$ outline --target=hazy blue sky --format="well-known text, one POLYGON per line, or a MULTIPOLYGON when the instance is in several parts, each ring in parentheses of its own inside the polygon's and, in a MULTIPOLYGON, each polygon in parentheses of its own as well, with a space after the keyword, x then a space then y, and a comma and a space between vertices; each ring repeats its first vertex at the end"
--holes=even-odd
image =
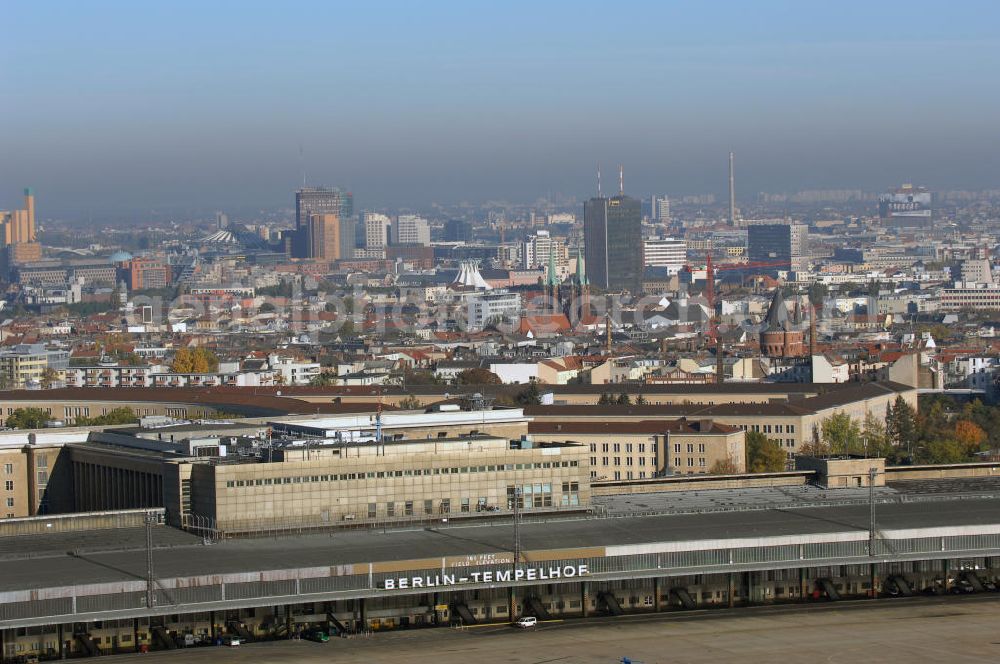
POLYGON ((725 191, 727 150, 737 151, 739 193, 846 187, 877 189, 908 180, 938 189, 996 187, 1000 168, 1000 6, 999 2, 839 1, 541 2, 462 2, 126 1, 31 1, 0 4, 0 208, 16 205, 25 183, 37 188, 40 213, 289 205, 300 178, 300 143, 310 184, 347 185, 361 208, 496 198, 530 200, 549 191, 584 197, 592 190, 596 161, 610 174, 620 160, 626 166, 626 189, 633 194, 725 191))

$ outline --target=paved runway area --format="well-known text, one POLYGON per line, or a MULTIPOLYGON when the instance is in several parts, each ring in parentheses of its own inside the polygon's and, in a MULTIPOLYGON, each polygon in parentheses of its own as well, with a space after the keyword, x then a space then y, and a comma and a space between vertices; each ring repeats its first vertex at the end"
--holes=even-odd
POLYGON ((200 663, 359 662, 378 664, 486 664, 491 663, 528 664, 613 664, 628 656, 634 664, 729 662, 744 664, 786 662, 872 663, 923 662, 975 663, 1000 661, 1000 595, 953 598, 919 598, 791 607, 763 607, 747 609, 543 623, 533 630, 518 630, 505 626, 488 626, 464 630, 438 629, 378 634, 368 639, 335 639, 326 644, 297 641, 251 644, 234 649, 212 648, 115 657, 116 662, 200 663))

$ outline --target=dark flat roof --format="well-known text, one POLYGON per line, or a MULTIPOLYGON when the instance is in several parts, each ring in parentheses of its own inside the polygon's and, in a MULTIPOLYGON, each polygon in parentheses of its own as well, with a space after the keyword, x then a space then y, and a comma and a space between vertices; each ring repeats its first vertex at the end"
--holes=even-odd
MULTIPOLYGON (((353 531, 270 539, 232 540, 209 546, 180 544, 154 551, 155 573, 161 578, 399 560, 407 560, 510 551, 513 544, 511 526, 477 525, 439 529, 389 532, 353 531)), ((695 540, 811 534, 851 531, 867 532, 869 514, 867 505, 826 507, 602 519, 572 519, 521 524, 521 542, 525 551, 695 540)), ((134 529, 131 543, 120 544, 130 550, 72 556, 63 552, 74 548, 73 538, 64 534, 56 545, 61 552, 48 557, 0 561, 0 591, 138 579, 145 579, 145 556, 141 529, 134 529)), ((877 524, 883 529, 1000 524, 1000 500, 962 500, 878 505, 877 524)), ((23 540, 24 546, 40 552, 48 548, 37 537, 23 540)), ((17 547, 17 540, 4 548, 17 547)))

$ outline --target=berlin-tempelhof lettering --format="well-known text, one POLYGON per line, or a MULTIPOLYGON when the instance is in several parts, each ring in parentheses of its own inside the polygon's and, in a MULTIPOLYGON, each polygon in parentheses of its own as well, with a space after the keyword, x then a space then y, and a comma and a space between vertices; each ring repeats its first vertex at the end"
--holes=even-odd
POLYGON ((396 590, 472 584, 554 580, 580 577, 589 575, 588 564, 549 567, 471 572, 464 576, 443 573, 435 575, 401 577, 383 580, 382 590, 396 590))

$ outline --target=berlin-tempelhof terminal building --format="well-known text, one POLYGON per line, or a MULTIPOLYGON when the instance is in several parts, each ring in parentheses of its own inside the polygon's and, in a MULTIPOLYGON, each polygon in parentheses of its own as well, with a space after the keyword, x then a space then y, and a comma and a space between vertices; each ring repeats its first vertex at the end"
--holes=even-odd
MULTIPOLYGON (((114 513, 114 528, 80 531, 52 516, 18 520, 23 533, 33 528, 45 534, 6 537, 0 548, 0 631, 6 656, 29 653, 52 654, 131 652, 143 646, 162 649, 187 634, 210 639, 229 632, 251 638, 283 638, 309 625, 346 632, 420 626, 506 622, 526 614, 543 619, 787 602, 907 595, 961 584, 981 588, 1000 573, 1000 508, 995 498, 939 493, 896 497, 876 504, 877 526, 872 533, 868 504, 831 504, 808 508, 705 512, 700 514, 593 516, 546 515, 517 523, 506 517, 475 524, 455 524, 445 520, 423 528, 344 531, 215 542, 160 524, 150 526, 153 546, 147 558, 143 510, 114 513)), ((65 518, 101 520, 100 514, 65 518)))

